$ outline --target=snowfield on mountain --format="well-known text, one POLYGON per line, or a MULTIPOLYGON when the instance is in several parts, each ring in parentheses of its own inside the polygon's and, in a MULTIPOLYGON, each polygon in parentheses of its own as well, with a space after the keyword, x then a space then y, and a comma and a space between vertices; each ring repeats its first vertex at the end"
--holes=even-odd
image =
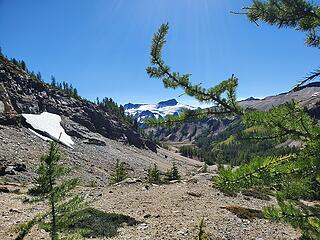
POLYGON ((177 102, 175 99, 170 99, 172 100, 164 101, 160 102, 156 104, 134 104, 130 103, 124 105, 125 111, 127 114, 132 116, 140 123, 142 123, 149 118, 162 118, 169 115, 179 115, 183 110, 188 109, 196 109, 196 108, 188 105, 177 102))

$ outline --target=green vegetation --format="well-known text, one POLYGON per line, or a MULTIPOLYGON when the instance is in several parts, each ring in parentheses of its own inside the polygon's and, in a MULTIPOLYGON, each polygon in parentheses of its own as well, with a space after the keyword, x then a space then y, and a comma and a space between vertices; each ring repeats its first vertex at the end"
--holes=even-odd
POLYGON ((202 165, 201 172, 203 173, 207 173, 208 171, 208 166, 204 161, 203 167, 202 165))
POLYGON ((91 180, 88 185, 89 187, 93 188, 97 187, 97 181, 95 180, 91 180))
POLYGON ((253 0, 253 4, 251 6, 242 8, 248 12, 243 13, 248 16, 249 20, 256 23, 260 20, 267 23, 271 25, 275 25, 280 28, 284 28, 289 27, 306 33, 305 43, 307 46, 318 47, 320 46, 320 38, 319 33, 320 17, 319 19, 320 12, 319 5, 312 1, 302 0, 270 0, 266 1, 260 0, 253 0))
POLYGON ((72 84, 70 85, 66 82, 64 81, 61 83, 57 81, 56 80, 54 76, 51 76, 51 82, 50 86, 55 89, 59 90, 68 96, 72 97, 79 100, 82 98, 78 95, 78 90, 75 88, 74 88, 72 84))
POLYGON ((35 202, 43 201, 48 203, 49 212, 41 214, 22 226, 19 234, 17 240, 22 239, 26 236, 33 226, 37 225, 41 228, 49 232, 52 240, 56 240, 59 239, 59 233, 68 225, 78 220, 78 218, 70 217, 73 213, 84 206, 83 199, 80 195, 71 194, 78 182, 78 179, 61 180, 71 171, 69 169, 59 163, 61 159, 60 152, 57 143, 51 141, 49 153, 41 158, 41 162, 37 172, 38 176, 35 180, 35 186, 28 191, 33 197, 32 201, 35 202))
POLYGON ((153 167, 154 168, 150 168, 147 170, 147 174, 148 182, 150 183, 159 184, 161 182, 160 173, 160 172, 157 165, 155 163, 153 167))
POLYGON ((166 179, 167 181, 180 180, 181 178, 180 174, 175 162, 172 163, 172 168, 166 172, 166 179))
MULTIPOLYGON (((48 203, 49 211, 37 215, 32 219, 21 226, 20 231, 16 239, 21 240, 25 238, 33 227, 37 224, 40 228, 50 232, 50 236, 52 240, 65 239, 78 239, 104 237, 112 237, 117 235, 119 229, 124 223, 130 226, 140 223, 133 218, 121 214, 111 213, 106 213, 100 210, 89 208, 84 208, 85 204, 82 197, 72 193, 78 182, 77 179, 64 180, 70 170, 59 163, 61 159, 60 152, 57 143, 52 142, 50 145, 49 153, 41 158, 41 163, 38 170, 38 176, 35 180, 35 186, 28 191, 33 197, 31 202, 43 201, 48 203)), ((119 180, 125 176, 124 166, 122 162, 117 161, 116 172, 114 176, 119 180)))
MULTIPOLYGON (((236 77, 234 76, 209 89, 203 88, 190 82, 190 74, 182 74, 172 71, 164 62, 161 55, 169 28, 168 24, 163 24, 154 36, 151 49, 151 67, 147 68, 147 72, 151 78, 162 78, 165 88, 182 88, 187 95, 194 97, 201 102, 211 102, 216 106, 206 110, 185 111, 181 116, 149 121, 151 125, 165 125, 170 126, 190 118, 206 117, 210 115, 235 115, 239 117, 244 127, 242 135, 253 141, 274 140, 282 142, 289 140, 304 142, 302 146, 293 153, 246 157, 247 163, 234 170, 230 167, 225 168, 221 167, 219 171, 220 175, 214 179, 215 185, 225 192, 232 193, 255 187, 269 188, 275 190, 279 206, 265 208, 264 216, 277 221, 284 221, 301 230, 302 234, 301 239, 320 239, 320 206, 316 204, 306 204, 300 200, 320 200, 320 127, 317 120, 307 115, 297 103, 291 102, 265 112, 251 111, 244 111, 237 103, 235 93, 238 82, 236 77)), ((319 48, 320 44, 320 38, 318 34, 320 27, 320 8, 318 4, 304 0, 270 0, 266 1, 254 0, 252 6, 243 8, 250 21, 256 22, 260 20, 279 27, 289 27, 306 33, 306 45, 319 48)), ((320 70, 316 70, 297 85, 293 90, 294 91, 307 82, 314 80, 320 76, 320 70)), ((222 143, 227 145, 234 142, 235 138, 230 136, 222 143)))
POLYGON ((233 75, 228 79, 214 87, 209 89, 202 88, 199 84, 192 84, 190 81, 191 74, 182 74, 170 70, 170 67, 165 64, 162 58, 162 50, 166 42, 166 38, 169 28, 169 24, 162 24, 158 32, 153 37, 151 51, 151 65, 153 66, 147 68, 147 72, 151 78, 155 78, 162 79, 165 87, 175 89, 179 87, 183 89, 187 95, 194 97, 201 102, 211 102, 215 104, 216 108, 206 109, 188 110, 177 116, 169 116, 163 119, 150 119, 147 123, 150 125, 158 126, 162 124, 169 126, 185 121, 191 118, 195 119, 197 118, 201 118, 210 114, 222 114, 227 115, 242 114, 243 112, 236 99, 236 88, 238 84, 238 79, 233 75))
POLYGON ((108 98, 106 97, 101 100, 98 97, 96 100, 96 104, 106 111, 111 113, 115 115, 119 118, 131 125, 137 132, 139 129, 139 127, 137 121, 132 118, 132 117, 125 114, 125 110, 123 106, 122 105, 118 105, 112 98, 108 98))
MULTIPOLYGON (((320 19, 320 12, 319 3, 314 3, 313 1, 301 0, 270 0, 266 1, 258 0, 254 0, 252 5, 244 8, 245 12, 240 14, 245 14, 251 22, 255 22, 257 25, 259 20, 266 23, 277 26, 279 28, 291 28, 306 33, 306 37, 305 42, 306 46, 315 47, 319 49, 320 45, 320 37, 319 33, 320 19)), ((320 75, 320 68, 314 71, 297 85, 293 90, 298 89, 302 85, 319 77, 320 75)))
MULTIPOLYGON (((18 67, 19 67, 28 73, 33 80, 41 82, 44 82, 42 76, 40 72, 35 73, 34 71, 30 71, 27 66, 25 62, 22 60, 18 60, 14 58, 9 59, 5 57, 7 61, 11 62, 12 63, 18 67)), ((4 55, 0 55, 3 57, 4 57, 4 55)))
POLYGON ((3 55, 1 51, 0 52, 0 56, 4 58, 18 67, 24 70, 31 78, 32 79, 36 81, 41 82, 54 89, 58 90, 64 94, 66 95, 77 99, 79 100, 82 98, 78 95, 78 91, 76 88, 64 81, 62 83, 57 81, 56 80, 54 76, 51 76, 51 82, 50 84, 46 84, 42 76, 41 72, 39 72, 35 73, 34 71, 30 71, 27 66, 24 60, 18 60, 14 58, 9 59, 3 55))
POLYGON ((183 157, 184 156, 190 158, 196 158, 200 157, 200 154, 198 148, 194 146, 186 145, 185 146, 181 146, 179 149, 179 151, 183 157))
POLYGON ((156 141, 156 145, 157 144, 164 149, 169 150, 170 149, 169 145, 164 142, 160 142, 156 141))
POLYGON ((195 238, 195 240, 209 240, 211 239, 208 235, 205 230, 206 224, 205 226, 204 218, 202 218, 199 224, 200 225, 197 225, 198 234, 197 235, 195 238))
POLYGON ((175 162, 172 163, 172 168, 167 170, 166 172, 161 172, 156 164, 154 164, 154 166, 147 169, 147 178, 149 183, 158 184, 169 183, 169 181, 178 180, 182 179, 181 178, 180 174, 175 162))
POLYGON ((210 165, 218 163, 219 164, 230 164, 234 166, 249 162, 254 158, 260 156, 279 156, 295 152, 298 150, 293 147, 278 147, 278 145, 282 143, 281 139, 255 139, 253 129, 247 128, 243 123, 238 120, 236 120, 222 132, 216 135, 211 136, 209 131, 205 131, 195 139, 196 146, 184 146, 180 148, 180 153, 184 156, 201 160, 210 165))
POLYGON ((302 230, 305 239, 318 239, 320 230, 318 223, 320 223, 319 206, 309 207, 303 204, 300 200, 318 200, 320 197, 319 193, 320 187, 319 175, 320 173, 320 161, 318 152, 320 145, 319 137, 320 135, 320 127, 316 125, 317 121, 309 116, 295 103, 288 103, 284 105, 273 109, 268 112, 254 112, 248 113, 243 117, 243 121, 249 126, 258 126, 263 128, 263 132, 256 132, 257 137, 271 137, 276 136, 282 139, 291 139, 303 141, 304 145, 297 153, 274 157, 275 156, 260 157, 254 158, 250 163, 241 165, 235 172, 230 168, 221 169, 219 177, 216 180, 216 184, 221 190, 229 192, 235 192, 255 186, 268 187, 276 190, 276 196, 280 207, 265 208, 265 215, 272 219, 279 220, 283 220, 302 230))
POLYGON ((113 184, 118 183, 126 179, 128 176, 127 170, 124 164, 124 162, 122 162, 119 160, 117 160, 115 168, 111 176, 110 183, 113 184))

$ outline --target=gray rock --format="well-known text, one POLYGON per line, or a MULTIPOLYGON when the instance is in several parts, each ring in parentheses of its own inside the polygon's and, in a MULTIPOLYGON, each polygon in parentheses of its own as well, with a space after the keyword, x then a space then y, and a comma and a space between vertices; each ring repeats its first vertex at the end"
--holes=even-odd
POLYGON ((0 101, 0 114, 5 114, 5 107, 3 101, 0 101))
POLYGON ((133 184, 135 183, 142 182, 142 180, 138 178, 126 178, 126 179, 118 183, 115 183, 114 186, 122 185, 127 184, 133 184))

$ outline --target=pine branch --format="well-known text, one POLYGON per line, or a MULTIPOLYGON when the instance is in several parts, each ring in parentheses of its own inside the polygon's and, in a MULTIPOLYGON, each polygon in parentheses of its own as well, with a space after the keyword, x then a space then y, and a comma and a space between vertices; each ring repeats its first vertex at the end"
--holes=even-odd
MULTIPOLYGON (((250 179, 253 177, 258 179, 260 177, 259 174, 257 176, 257 173, 259 173, 266 171, 267 169, 271 167, 275 167, 276 165, 283 164, 283 163, 288 161, 294 159, 295 155, 291 154, 292 155, 289 155, 277 158, 271 158, 265 163, 249 172, 247 172, 243 175, 240 175, 234 179, 229 181, 227 181, 224 183, 228 185, 231 184, 236 184, 246 179, 250 179)), ((250 166, 250 163, 249 165, 246 166, 250 166)))
MULTIPOLYGON (((236 100, 235 90, 238 84, 238 79, 233 75, 227 80, 223 81, 215 87, 208 89, 202 88, 199 84, 193 85, 190 81, 190 74, 185 74, 181 75, 180 73, 170 71, 170 67, 165 65, 164 61, 162 59, 162 52, 164 45, 166 42, 166 36, 168 32, 169 28, 169 24, 162 24, 152 40, 151 53, 151 65, 153 66, 147 68, 147 72, 151 78, 158 78, 162 79, 165 87, 174 89, 178 87, 182 88, 187 95, 194 97, 201 102, 209 102, 215 104, 217 108, 216 114, 222 114, 229 113, 241 115, 243 114, 243 110, 238 104, 236 100), (221 96, 225 93, 227 97, 226 99, 221 96)), ((181 121, 177 119, 171 119, 163 122, 175 123, 181 121)))
POLYGON ((320 78, 320 69, 318 69, 314 71, 309 74, 309 76, 308 76, 297 84, 292 90, 292 92, 298 91, 302 86, 308 82, 312 81, 318 78, 319 76, 320 78))
POLYGON ((28 222, 21 225, 20 230, 18 236, 14 239, 17 240, 23 240, 28 234, 35 225, 36 225, 48 216, 49 216, 49 212, 43 214, 39 214, 29 221, 28 222))
POLYGON ((319 29, 320 25, 320 11, 319 5, 315 3, 302 0, 270 0, 266 1, 258 0, 254 0, 252 5, 247 7, 243 8, 244 12, 232 12, 238 14, 243 14, 247 15, 250 21, 258 25, 257 22, 259 20, 263 21, 271 25, 275 25, 279 27, 279 28, 288 27, 298 30, 307 32, 307 35, 305 43, 309 46, 318 47, 319 49, 320 43, 319 29))

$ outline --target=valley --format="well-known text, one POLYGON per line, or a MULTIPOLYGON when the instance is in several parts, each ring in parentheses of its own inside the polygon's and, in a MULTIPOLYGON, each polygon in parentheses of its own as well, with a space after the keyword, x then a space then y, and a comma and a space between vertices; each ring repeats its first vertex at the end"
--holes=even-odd
MULTIPOLYGON (((110 226, 99 226, 92 233, 96 239, 102 239, 107 236, 111 239, 193 239, 201 231, 198 226, 203 218, 206 233, 215 239, 297 239, 301 233, 285 224, 272 222, 258 217, 243 217, 229 211, 227 207, 243 210, 261 211, 264 207, 277 203, 274 196, 261 199, 241 194, 231 195, 226 194, 217 189, 212 179, 218 175, 217 165, 211 165, 203 173, 203 162, 182 156, 179 152, 182 147, 195 147, 195 139, 200 136, 204 137, 217 136, 237 121, 233 118, 211 118, 185 124, 179 128, 157 130, 153 135, 166 149, 156 145, 152 140, 144 138, 135 131, 126 118, 112 112, 102 104, 97 105, 86 100, 75 99, 52 87, 31 78, 28 73, 3 58, 0 66, 1 74, 0 102, 3 106, 0 118, 1 122, 0 129, 1 173, 0 180, 1 226, 0 237, 7 239, 15 239, 19 225, 35 216, 38 212, 46 209, 44 204, 27 203, 25 199, 29 199, 28 189, 32 187, 40 159, 49 147, 50 141, 59 139, 63 163, 71 168, 70 177, 77 177, 80 181, 76 191, 85 198, 89 208, 107 214, 121 215, 124 220, 113 226, 111 221, 110 226), (181 179, 158 184, 148 182, 148 169, 156 165, 164 177, 173 164, 177 166, 181 179), (128 174, 128 179, 116 184, 109 183, 118 160, 123 162, 128 174), (210 136, 205 136, 205 132, 210 132, 210 136), (100 230, 106 227, 106 232, 100 230), (63 139, 60 138, 63 131, 63 139)), ((294 99, 301 101, 313 112, 317 112, 316 100, 319 89, 317 84, 303 89, 295 94, 294 99)), ((292 95, 288 93, 262 100, 251 99, 240 103, 248 107, 261 106, 266 109, 270 106, 281 104, 292 95)), ((147 108, 155 107, 169 108, 164 117, 176 106, 180 106, 174 99, 153 105, 141 105, 147 108)), ((33 228, 26 239, 44 239, 48 237, 48 233, 33 228)), ((142 106, 132 105, 132 109, 138 109, 142 106)), ((156 129, 145 129, 147 134, 156 129)), ((98 217, 90 221, 99 221, 98 217)))
POLYGON ((207 0, 189 1, 148 0, 130 1, 69 1, 0 1, 0 26, 2 33, 0 40, 0 240, 84 240, 88 239, 145 240, 320 240, 320 71, 317 54, 309 49, 320 49, 320 4, 311 0, 291 0, 211 1, 207 0))

